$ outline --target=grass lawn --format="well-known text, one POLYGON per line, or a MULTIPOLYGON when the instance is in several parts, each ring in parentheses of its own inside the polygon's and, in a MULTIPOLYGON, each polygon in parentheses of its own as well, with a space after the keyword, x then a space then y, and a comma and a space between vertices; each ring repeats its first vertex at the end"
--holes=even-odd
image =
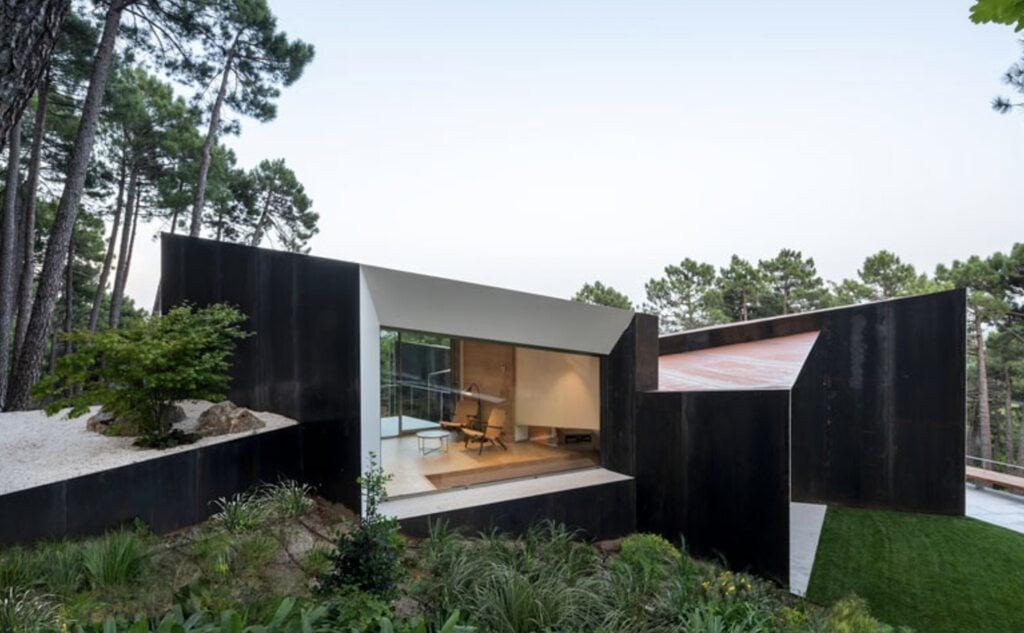
POLYGON ((1024 535, 966 517, 948 517, 870 510, 829 507, 827 512, 807 595, 813 601, 826 604, 853 592, 866 600, 873 615, 888 623, 909 625, 920 633, 1003 632, 1024 631, 1024 535))

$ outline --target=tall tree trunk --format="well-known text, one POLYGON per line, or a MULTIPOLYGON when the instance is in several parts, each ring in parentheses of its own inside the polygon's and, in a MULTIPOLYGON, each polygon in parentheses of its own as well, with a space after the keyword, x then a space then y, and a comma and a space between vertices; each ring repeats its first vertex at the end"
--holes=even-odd
POLYGON ((268 219, 270 210, 270 205, 275 192, 272 190, 267 192, 264 207, 254 229, 253 235, 251 239, 250 246, 255 247, 259 245, 263 235, 263 231, 268 219))
POLYGON ((7 408, 17 410, 28 408, 30 402, 30 389, 39 377, 50 322, 58 297, 62 271, 79 207, 95 140, 99 115, 114 54, 114 50, 124 5, 117 0, 108 7, 100 41, 83 107, 63 192, 54 217, 24 344, 15 363, 15 372, 11 382, 7 408))
MULTIPOLYGON (((978 414, 982 459, 987 460, 992 460, 992 450, 989 395, 986 360, 985 343, 982 324, 982 320, 976 312, 974 320, 977 351, 978 414)), ((984 468, 991 468, 987 461, 982 463, 984 468)))
POLYGON ((20 126, 17 121, 10 131, 8 146, 9 153, 3 210, 3 216, 0 220, 0 406, 4 402, 7 389, 9 369, 9 351, 12 335, 12 322, 14 310, 16 270, 17 202, 18 179, 20 168, 20 126))
POLYGON ((14 352, 11 357, 16 359, 23 345, 32 306, 32 292, 34 279, 35 253, 34 249, 35 239, 35 220, 43 138, 45 134, 45 123, 50 83, 49 73, 47 73, 40 87, 33 127, 33 133, 21 226, 21 252, 22 258, 17 301, 17 324, 15 335, 14 352))
POLYGON ((1006 443, 1005 452, 1005 461, 1009 463, 1014 463, 1013 447, 1014 448, 1013 436, 1012 395, 1012 385, 1010 372, 1008 368, 1004 370, 1005 392, 1004 414, 1006 443))
POLYGON ((51 373, 55 368, 57 358, 58 346, 58 338, 57 333, 59 328, 57 328, 55 323, 52 323, 50 329, 50 345, 48 365, 48 369, 51 373))
POLYGON ((118 191, 110 236, 96 291, 94 295, 89 322, 89 332, 95 332, 97 325, 103 297, 106 292, 106 286, 112 264, 119 231, 121 217, 123 209, 126 180, 126 161, 122 154, 118 191))
POLYGON ((238 32, 232 44, 226 59, 217 96, 212 109, 208 132, 203 144, 196 188, 192 210, 189 236, 199 237, 202 224, 202 214, 205 202, 205 193, 213 146, 216 141, 221 113, 225 99, 229 80, 235 56, 235 49, 242 32, 238 32))
MULTIPOLYGON (((74 261, 75 255, 74 232, 73 233, 71 243, 68 250, 68 257, 65 276, 65 310, 63 332, 70 333, 74 327, 74 261)), ((70 340, 66 340, 64 353, 69 354, 74 350, 70 340)))
POLYGON ((71 0, 1 0, 0 5, 0 152, 4 148, 11 130, 15 127, 48 66, 50 56, 59 36, 62 24, 71 6, 71 0))
POLYGON ((137 169, 133 167, 129 179, 124 219, 124 228, 122 232, 114 282, 111 294, 108 322, 110 327, 115 328, 119 326, 123 295, 127 274, 127 269, 133 222, 137 213, 136 204, 136 190, 138 186, 138 174, 137 169))

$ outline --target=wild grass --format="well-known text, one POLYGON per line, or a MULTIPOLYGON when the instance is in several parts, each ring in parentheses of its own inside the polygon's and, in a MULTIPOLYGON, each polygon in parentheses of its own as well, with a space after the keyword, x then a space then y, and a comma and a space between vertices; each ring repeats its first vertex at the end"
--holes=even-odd
POLYGON ((57 610, 53 603, 45 596, 35 593, 30 590, 19 590, 10 587, 0 593, 0 631, 7 633, 34 633, 38 631, 50 630, 56 623, 57 610))
POLYGON ((265 486, 261 492, 263 497, 276 515, 283 517, 295 518, 303 516, 315 506, 312 497, 312 488, 308 485, 285 479, 273 484, 265 486))
POLYGON ((212 503, 219 511, 210 519, 216 524, 234 534, 240 534, 252 531, 261 526, 268 517, 269 510, 265 498, 258 494, 248 493, 239 493, 229 498, 221 497, 212 503))
POLYGON ((82 565, 84 569, 86 581, 91 588, 99 590, 127 586, 140 578, 147 559, 148 550, 145 544, 135 532, 122 530, 109 533, 102 538, 88 543, 82 550, 82 565))

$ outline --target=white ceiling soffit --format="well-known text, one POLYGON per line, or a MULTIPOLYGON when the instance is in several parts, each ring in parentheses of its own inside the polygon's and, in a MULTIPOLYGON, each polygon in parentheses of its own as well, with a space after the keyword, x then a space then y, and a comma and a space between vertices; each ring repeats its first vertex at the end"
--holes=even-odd
POLYGON ((633 311, 593 305, 458 281, 375 267, 361 265, 381 326, 554 349, 608 355, 631 320, 633 311))

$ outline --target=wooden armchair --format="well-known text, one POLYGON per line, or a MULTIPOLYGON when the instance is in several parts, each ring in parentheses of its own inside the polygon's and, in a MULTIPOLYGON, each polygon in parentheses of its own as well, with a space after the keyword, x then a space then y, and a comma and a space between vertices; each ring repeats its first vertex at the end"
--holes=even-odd
POLYGON ((485 443, 501 446, 504 450, 508 450, 501 438, 506 417, 506 413, 504 409, 496 408, 491 411, 487 421, 487 424, 482 431, 463 426, 462 431, 466 438, 466 447, 472 442, 480 442, 479 454, 482 454, 485 443))
POLYGON ((472 426, 479 416, 479 400, 466 398, 456 401, 453 413, 450 420, 443 420, 439 421, 440 426, 445 429, 451 431, 458 431, 472 426))

